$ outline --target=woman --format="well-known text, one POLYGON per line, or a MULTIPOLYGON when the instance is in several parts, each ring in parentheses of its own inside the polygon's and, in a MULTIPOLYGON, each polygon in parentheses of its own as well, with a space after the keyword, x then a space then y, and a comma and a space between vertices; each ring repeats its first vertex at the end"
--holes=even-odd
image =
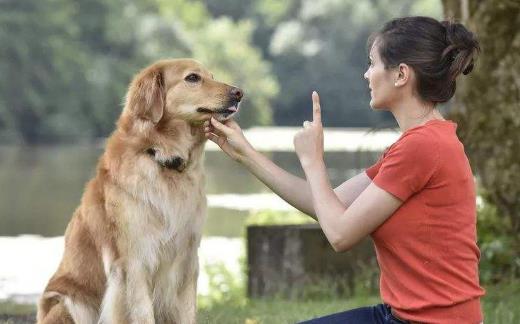
POLYGON ((375 245, 380 272, 380 293, 384 304, 356 309, 312 320, 306 323, 482 323, 480 297, 485 294, 479 284, 478 271, 479 250, 476 244, 476 196, 472 172, 463 147, 456 135, 456 124, 443 118, 436 105, 447 101, 454 95, 456 76, 471 73, 474 56, 479 52, 479 45, 471 32, 459 23, 442 22, 426 17, 407 17, 390 21, 369 39, 369 66, 364 76, 371 91, 370 105, 373 109, 390 110, 402 131, 400 138, 386 150, 378 162, 363 172, 332 189, 327 176, 323 158, 323 132, 318 94, 313 92, 313 122, 304 121, 303 129, 294 136, 294 146, 307 180, 294 176, 281 169, 255 150, 246 140, 237 124, 232 119, 222 124, 213 119, 205 127, 206 136, 217 144, 231 157, 241 163, 277 194, 293 206, 317 220, 334 250, 343 251, 350 249, 367 235, 371 235, 375 245))

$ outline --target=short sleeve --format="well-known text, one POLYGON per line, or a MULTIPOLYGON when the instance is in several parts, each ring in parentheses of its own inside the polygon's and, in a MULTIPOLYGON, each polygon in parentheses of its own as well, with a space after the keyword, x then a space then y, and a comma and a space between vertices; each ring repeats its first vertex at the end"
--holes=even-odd
POLYGON ((437 143, 426 135, 418 132, 414 132, 404 136, 392 146, 382 160, 376 175, 372 180, 379 187, 397 197, 402 201, 406 201, 409 197, 418 192, 425 187, 432 177, 436 170, 439 162, 439 155, 437 143))
POLYGON ((393 145, 395 145, 396 144, 392 144, 392 145, 386 148, 383 152, 379 158, 376 162, 376 163, 369 167, 370 168, 365 169, 365 172, 370 179, 373 180, 379 171, 380 168, 384 159, 384 158, 393 145))
POLYGON ((376 163, 371 166, 365 170, 365 172, 370 179, 373 180, 379 171, 380 167, 381 167, 383 159, 383 156, 381 156, 376 163))

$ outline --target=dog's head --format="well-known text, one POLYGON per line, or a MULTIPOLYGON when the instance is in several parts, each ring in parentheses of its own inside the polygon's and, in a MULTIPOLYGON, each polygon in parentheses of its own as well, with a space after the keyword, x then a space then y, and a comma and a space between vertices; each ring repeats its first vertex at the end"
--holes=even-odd
POLYGON ((238 111, 240 102, 243 96, 243 91, 236 87, 214 80, 213 75, 197 61, 190 59, 162 60, 146 68, 135 77, 128 90, 125 112, 135 118, 157 124, 163 118, 184 120, 191 124, 199 124, 212 117, 222 121, 228 119, 238 111))

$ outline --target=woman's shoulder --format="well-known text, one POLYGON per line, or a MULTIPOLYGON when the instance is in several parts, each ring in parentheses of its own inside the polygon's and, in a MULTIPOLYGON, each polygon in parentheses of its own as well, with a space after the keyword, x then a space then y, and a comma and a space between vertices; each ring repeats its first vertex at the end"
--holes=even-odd
POLYGON ((404 132, 396 143, 397 144, 415 147, 420 150, 424 146, 429 147, 442 145, 447 142, 455 140, 458 141, 456 133, 457 124, 449 120, 431 120, 423 124, 412 128, 404 132))

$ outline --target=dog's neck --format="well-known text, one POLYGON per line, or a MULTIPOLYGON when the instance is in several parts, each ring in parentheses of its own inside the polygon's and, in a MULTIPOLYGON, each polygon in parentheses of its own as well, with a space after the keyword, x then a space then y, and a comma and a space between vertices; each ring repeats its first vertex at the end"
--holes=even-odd
POLYGON ((179 122, 183 125, 178 125, 175 130, 178 134, 178 138, 172 143, 171 147, 158 147, 157 144, 152 142, 148 148, 146 148, 146 152, 151 159, 158 163, 160 167, 173 171, 182 172, 189 168, 194 163, 196 163, 201 160, 201 156, 203 152, 203 147, 206 140, 201 126, 188 123, 182 120, 169 123, 175 123, 179 122))
MULTIPOLYGON (((122 116, 118 123, 118 128, 110 138, 107 143, 106 154, 121 157, 125 151, 129 154, 143 154, 158 163, 160 167, 175 172, 184 172, 200 166, 206 140, 203 129, 201 125, 192 124, 182 119, 176 119, 162 120, 156 124, 152 124, 148 121, 139 120, 136 122, 131 123, 122 116)), ((117 172, 118 167, 114 166, 110 170, 117 172)))

